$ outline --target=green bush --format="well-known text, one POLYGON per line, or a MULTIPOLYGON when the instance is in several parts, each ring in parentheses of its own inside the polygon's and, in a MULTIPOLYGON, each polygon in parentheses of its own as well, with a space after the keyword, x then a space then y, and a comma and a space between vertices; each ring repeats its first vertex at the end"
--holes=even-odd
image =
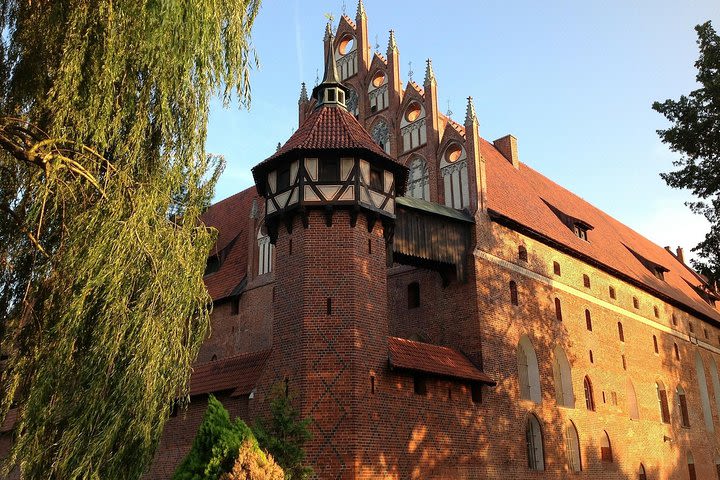
POLYGON ((225 473, 231 472, 243 442, 249 441, 254 449, 260 450, 251 429, 239 418, 232 422, 228 412, 214 396, 210 395, 208 401, 208 406, 190 451, 173 475, 172 480, 217 480, 225 473))

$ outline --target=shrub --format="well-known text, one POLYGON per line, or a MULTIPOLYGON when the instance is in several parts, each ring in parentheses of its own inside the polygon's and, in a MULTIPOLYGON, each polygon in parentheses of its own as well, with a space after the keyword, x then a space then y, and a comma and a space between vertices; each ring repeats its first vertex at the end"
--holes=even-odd
POLYGON ((276 464, 272 457, 262 452, 257 445, 247 439, 242 443, 240 448, 232 470, 221 477, 221 480, 284 480, 285 476, 280 466, 276 464))

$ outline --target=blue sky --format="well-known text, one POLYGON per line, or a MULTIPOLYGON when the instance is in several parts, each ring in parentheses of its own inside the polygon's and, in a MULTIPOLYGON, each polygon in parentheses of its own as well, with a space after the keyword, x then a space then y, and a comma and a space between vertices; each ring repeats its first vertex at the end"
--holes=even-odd
MULTIPOLYGON (((657 174, 670 170, 676 156, 661 144, 654 130, 668 126, 662 116, 651 110, 652 101, 675 98, 696 88, 694 63, 697 58, 695 25, 709 20, 720 31, 720 4, 717 0, 653 1, 471 1, 440 2, 395 0, 365 0, 371 42, 385 54, 389 30, 394 28, 402 62, 401 76, 406 83, 410 61, 417 81, 423 80, 425 59, 431 57, 439 86, 439 103, 443 110, 452 109, 454 119, 463 122, 467 95, 473 96, 483 137, 492 140, 509 133, 518 137, 519 159, 661 245, 682 245, 688 250, 703 238, 708 225, 684 206, 689 194, 668 188, 657 174)), ((278 142, 284 143, 297 127, 297 101, 302 80, 311 88, 322 65, 322 42, 326 13, 333 13, 336 23, 343 9, 343 1, 310 0, 280 1, 265 0, 253 30, 253 41, 262 65, 252 75, 252 104, 250 110, 224 109, 217 101, 211 112, 207 150, 225 156, 228 165, 216 189, 216 201, 252 185, 250 168, 273 153, 278 142)), ((349 17, 355 18, 356 0, 344 2, 349 17)))

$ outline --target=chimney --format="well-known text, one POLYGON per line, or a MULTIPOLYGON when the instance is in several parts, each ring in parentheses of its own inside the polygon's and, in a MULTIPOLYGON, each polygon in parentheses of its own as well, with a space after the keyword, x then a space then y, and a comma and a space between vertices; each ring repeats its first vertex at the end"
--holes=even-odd
POLYGON ((678 246, 676 250, 676 256, 679 261, 684 264, 685 264, 684 253, 684 251, 682 247, 678 246))
POLYGON ((519 169, 519 164, 517 144, 517 139, 512 135, 507 135, 494 141, 494 145, 501 154, 512 164, 514 168, 519 169))

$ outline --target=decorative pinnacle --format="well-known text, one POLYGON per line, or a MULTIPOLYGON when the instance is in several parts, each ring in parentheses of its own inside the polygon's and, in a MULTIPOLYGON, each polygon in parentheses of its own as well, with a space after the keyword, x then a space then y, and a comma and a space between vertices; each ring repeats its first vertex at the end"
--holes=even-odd
POLYGON ((359 0, 358 3, 356 17, 359 18, 366 15, 365 10, 365 8, 362 0, 359 0))
POLYGON ((473 122, 477 122, 477 118, 475 108, 473 102, 472 96, 470 96, 466 98, 468 100, 466 113, 465 124, 467 125, 473 122))
POLYGON ((424 85, 428 85, 432 82, 435 82, 435 75, 432 67, 432 63, 431 59, 427 59, 426 62, 426 68, 424 81, 424 85))
POLYGON ((324 40, 328 40, 332 35, 332 30, 331 23, 333 22, 333 18, 332 14, 325 14, 325 15, 328 20, 326 24, 326 27, 324 35, 324 40))
POLYGON ((395 30, 390 30, 389 33, 389 40, 388 44, 387 55, 390 56, 390 52, 394 50, 396 51, 398 50, 395 38, 394 31, 395 30))
POLYGON ((300 94, 299 103, 302 103, 308 101, 308 95, 305 82, 302 82, 301 86, 301 90, 300 94))

